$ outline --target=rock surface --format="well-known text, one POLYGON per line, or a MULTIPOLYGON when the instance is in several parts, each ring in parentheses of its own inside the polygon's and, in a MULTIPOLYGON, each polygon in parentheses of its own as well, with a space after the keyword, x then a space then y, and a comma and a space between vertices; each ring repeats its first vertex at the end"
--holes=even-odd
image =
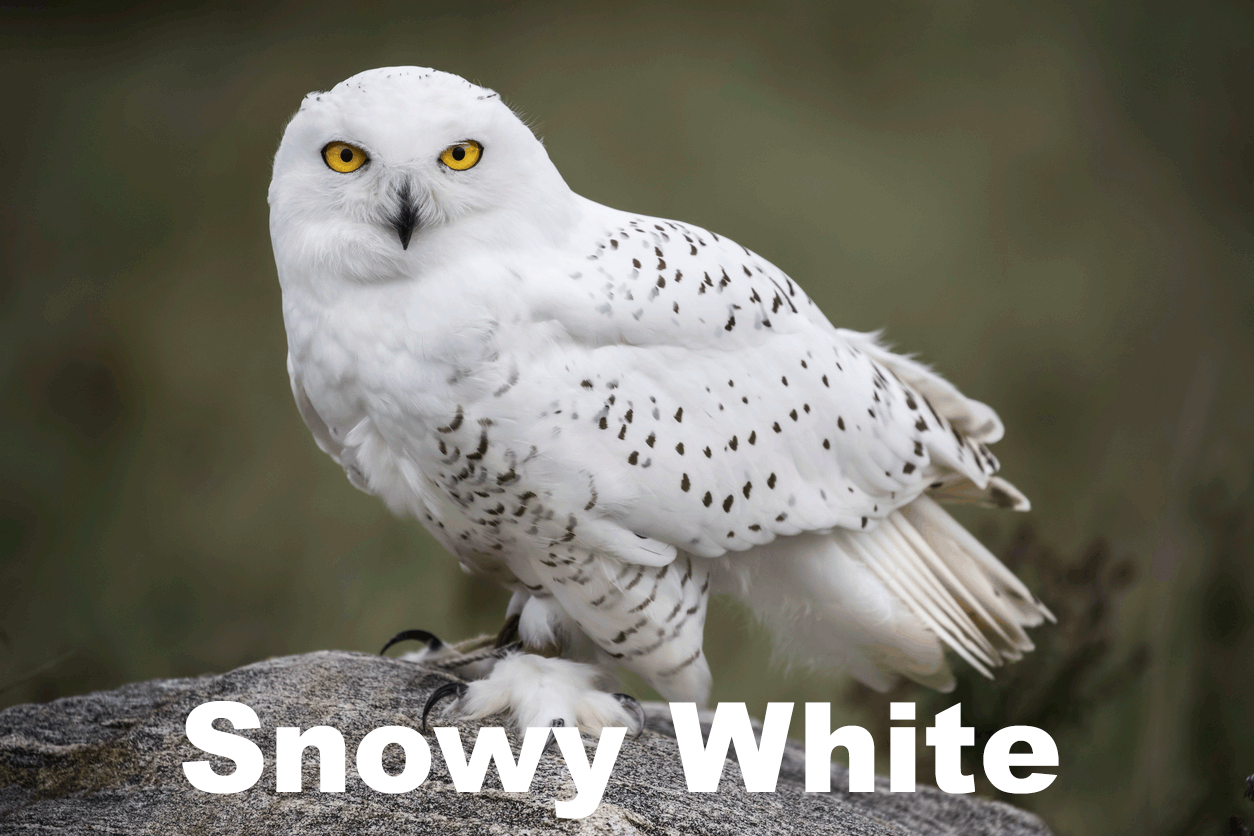
MULTIPOLYGON (((727 762, 718 793, 688 794, 666 705, 648 705, 649 731, 624 743, 599 809, 585 820, 557 820, 553 800, 573 798, 575 789, 556 746, 542 759, 529 793, 505 793, 490 766, 482 793, 457 793, 432 734, 431 775, 415 792, 392 795, 375 792, 361 781, 353 764, 357 744, 367 732, 384 725, 415 726, 428 693, 449 679, 440 674, 397 659, 342 652, 322 652, 265 661, 219 675, 138 683, 114 690, 0 711, 0 833, 218 834, 592 834, 853 834, 907 836, 1048 834, 1047 828, 1034 816, 1004 804, 922 788, 913 794, 868 793, 846 794, 846 770, 834 765, 832 794, 804 793, 804 758, 800 746, 789 743, 776 793, 746 793, 736 763, 727 762), (183 773, 182 762, 206 759, 185 737, 184 724, 190 710, 210 700, 236 700, 252 707, 261 718, 261 729, 237 732, 256 742, 266 756, 266 769, 253 789, 224 796, 193 789, 183 773), (327 724, 343 732, 347 755, 347 792, 319 793, 316 752, 306 752, 302 793, 275 792, 274 729, 278 726, 308 727, 327 724)), ((384 763, 394 773, 402 767, 399 748, 389 746, 384 763)), ((232 771, 228 759, 210 758, 219 774, 232 771)), ((461 734, 469 747, 478 725, 467 724, 461 734)))

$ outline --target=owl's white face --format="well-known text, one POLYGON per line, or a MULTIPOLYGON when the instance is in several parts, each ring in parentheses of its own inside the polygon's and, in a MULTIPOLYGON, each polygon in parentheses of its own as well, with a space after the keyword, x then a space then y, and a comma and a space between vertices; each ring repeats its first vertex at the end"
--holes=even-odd
POLYGON ((378 282, 411 279, 455 256, 485 246, 495 250, 554 241, 571 209, 572 196, 538 140, 496 94, 453 75, 423 68, 403 67, 371 70, 345 80, 326 93, 310 93, 287 127, 276 157, 269 194, 272 238, 281 280, 378 282))

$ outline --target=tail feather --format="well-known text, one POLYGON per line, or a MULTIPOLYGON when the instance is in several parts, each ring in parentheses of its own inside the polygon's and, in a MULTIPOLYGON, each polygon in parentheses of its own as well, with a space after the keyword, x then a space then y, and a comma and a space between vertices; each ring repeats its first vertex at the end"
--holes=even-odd
MULTIPOLYGON (((1037 626, 1045 619, 1056 623, 1056 618, 1007 567, 1003 564, 976 538, 934 501, 924 495, 899 510, 913 526, 931 540, 934 549, 939 544, 950 554, 963 553, 985 571, 988 583, 983 587, 992 593, 994 602, 1004 603, 1018 613, 1024 626, 1037 626), (1008 601, 1003 592, 1010 592, 1008 601)), ((1024 635, 1023 640, 1028 643, 1026 649, 1030 649, 1031 644, 1024 635)))
POLYGON ((965 637, 961 628, 943 609, 931 592, 920 587, 925 576, 913 572, 911 567, 905 566, 904 555, 898 551, 882 549, 873 537, 845 536, 852 551, 860 556, 885 585, 913 611, 940 639, 973 667, 986 676, 992 678, 987 666, 997 665, 978 645, 965 637))
POLYGON ((996 557, 930 498, 922 496, 887 517, 877 528, 866 531, 840 530, 784 538, 723 560, 724 576, 740 576, 737 591, 772 629, 777 647, 794 661, 818 668, 840 664, 871 687, 884 691, 901 675, 942 691, 952 689, 954 679, 942 652, 946 646, 984 676, 1034 648, 1024 629, 1055 617, 996 557))
POLYGON ((777 654, 790 662, 817 671, 844 669, 875 690, 890 689, 900 674, 945 692, 955 685, 934 632, 902 602, 842 537, 812 532, 779 538, 750 551, 719 559, 715 591, 732 593, 748 603, 758 618, 769 628, 777 654))
POLYGON ((1005 618, 995 618, 982 603, 980 597, 959 578, 953 569, 936 551, 922 534, 906 520, 903 514, 894 514, 889 522, 908 543, 908 548, 925 566, 923 573, 932 575, 951 595, 950 601, 967 615, 967 622, 979 638, 987 643, 994 656, 1010 656, 1013 660, 1020 657, 1018 651, 1026 636, 1011 637, 1002 624, 1005 618), (976 619, 993 631, 994 635, 991 639, 979 629, 976 619), (1001 650, 994 649, 994 639, 1000 640, 1001 650))
POLYGON ((983 610, 977 599, 967 594, 955 580, 949 567, 929 548, 924 540, 897 515, 889 519, 889 529, 886 533, 893 539, 899 554, 904 555, 914 573, 930 588, 933 598, 949 612, 951 618, 961 628, 963 635, 981 649, 989 665, 996 666, 1000 664, 999 654, 993 643, 980 629, 972 615, 983 615, 983 610))

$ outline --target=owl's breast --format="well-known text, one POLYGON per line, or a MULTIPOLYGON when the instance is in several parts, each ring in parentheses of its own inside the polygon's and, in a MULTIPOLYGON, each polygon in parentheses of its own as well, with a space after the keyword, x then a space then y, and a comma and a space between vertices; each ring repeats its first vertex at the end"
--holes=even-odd
MULTIPOLYGON (((322 447, 341 463, 353 484, 385 500, 393 511, 417 518, 457 555, 501 552, 510 541, 500 520, 508 489, 521 496, 527 489, 516 489, 537 453, 526 426, 519 426, 514 389, 536 369, 537 356, 553 337, 522 317, 521 306, 504 304, 504 293, 470 295, 471 284, 447 281, 433 287, 364 288, 332 303, 284 302, 294 391, 300 387, 316 420, 305 419, 322 447), (333 444, 324 444, 318 428, 320 421, 333 444)), ((519 522, 517 501, 510 504, 511 522, 519 522)), ((538 506, 532 495, 522 503, 538 506)))

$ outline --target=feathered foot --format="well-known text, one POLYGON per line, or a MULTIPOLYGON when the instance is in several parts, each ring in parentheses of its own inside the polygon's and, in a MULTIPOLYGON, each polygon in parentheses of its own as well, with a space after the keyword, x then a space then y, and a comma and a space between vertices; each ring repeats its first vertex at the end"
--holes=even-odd
POLYGON ((495 714, 506 714, 519 730, 532 727, 576 727, 585 733, 597 735, 603 727, 626 727, 632 736, 638 736, 644 729, 644 712, 638 701, 626 694, 612 694, 597 689, 598 672, 593 666, 558 658, 546 658, 532 654, 512 653, 499 660, 487 676, 469 683, 448 683, 432 693, 423 711, 424 729, 431 712, 441 701, 453 695, 455 699, 444 712, 448 720, 478 720, 495 714))

